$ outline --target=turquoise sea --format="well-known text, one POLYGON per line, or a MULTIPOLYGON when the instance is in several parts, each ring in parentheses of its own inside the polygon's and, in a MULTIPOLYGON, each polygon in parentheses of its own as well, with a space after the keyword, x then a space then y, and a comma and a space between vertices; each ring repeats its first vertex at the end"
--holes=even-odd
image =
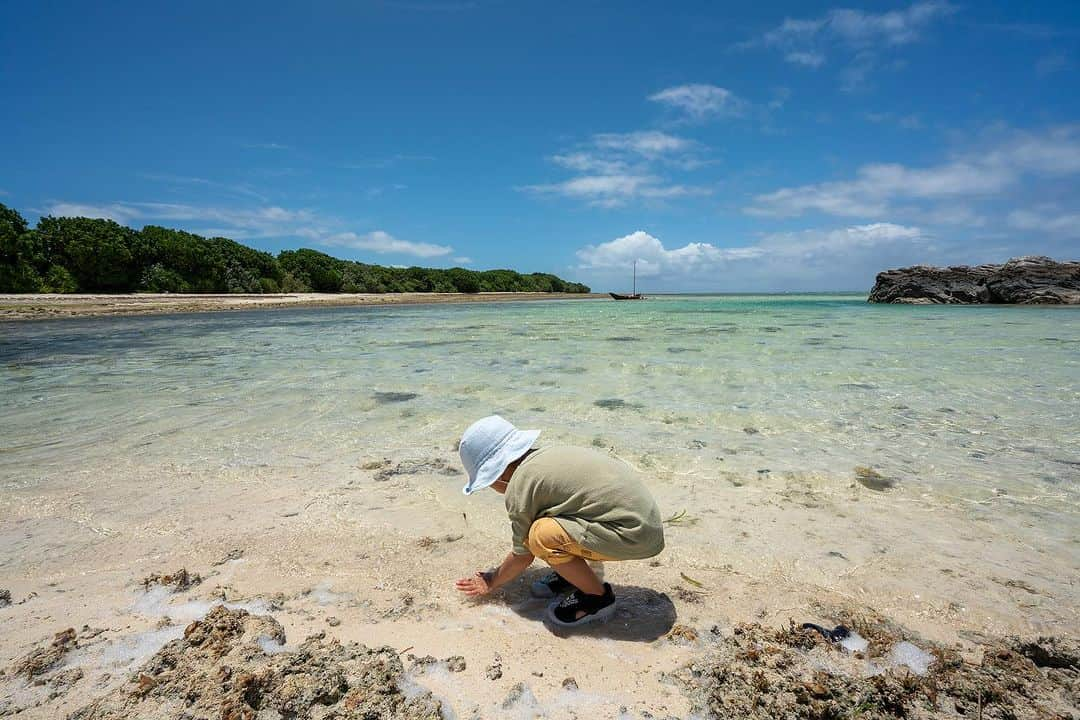
POLYGON ((214 468, 334 463, 337 459, 451 446, 471 419, 496 411, 522 427, 542 427, 546 439, 610 448, 645 471, 673 479, 692 473, 697 482, 752 482, 763 475, 789 473, 851 481, 855 466, 870 466, 910 492, 1037 519, 1059 541, 1077 535, 1080 492, 1080 308, 875 306, 861 295, 817 295, 664 296, 637 303, 593 301, 306 309, 10 323, 0 326, 0 487, 48 482, 49 477, 92 466, 108 473, 122 459, 213 474, 214 468))

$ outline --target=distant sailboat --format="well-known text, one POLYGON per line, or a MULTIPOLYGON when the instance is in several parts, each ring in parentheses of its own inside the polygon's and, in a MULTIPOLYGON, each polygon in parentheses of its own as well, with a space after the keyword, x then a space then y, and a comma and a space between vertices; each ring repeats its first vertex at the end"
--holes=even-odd
POLYGON ((615 300, 640 300, 644 299, 644 295, 636 293, 636 260, 634 263, 633 286, 633 292, 630 294, 620 294, 609 291, 609 295, 615 300))

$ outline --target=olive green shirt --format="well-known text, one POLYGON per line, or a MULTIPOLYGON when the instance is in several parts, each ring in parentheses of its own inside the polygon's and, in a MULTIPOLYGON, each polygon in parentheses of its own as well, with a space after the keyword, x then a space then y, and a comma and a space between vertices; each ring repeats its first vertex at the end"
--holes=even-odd
POLYGON ((553 517, 572 538, 586 548, 619 560, 643 559, 657 555, 664 547, 663 527, 659 509, 638 475, 624 462, 594 450, 564 446, 540 448, 526 457, 514 471, 505 494, 505 504, 512 526, 513 554, 524 555, 529 553, 527 542, 530 527, 537 518, 553 517))

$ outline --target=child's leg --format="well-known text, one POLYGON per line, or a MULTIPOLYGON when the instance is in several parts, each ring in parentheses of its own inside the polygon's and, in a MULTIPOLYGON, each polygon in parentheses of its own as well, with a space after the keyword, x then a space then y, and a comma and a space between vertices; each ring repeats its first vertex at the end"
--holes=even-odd
POLYGON ((605 557, 584 548, 570 537, 554 518, 540 518, 531 526, 528 541, 529 548, 532 554, 548 563, 560 576, 583 592, 594 595, 604 595, 603 583, 586 560, 599 561, 605 557))
POLYGON ((559 575, 586 594, 597 595, 603 595, 605 591, 602 583, 593 570, 583 558, 573 557, 569 561, 551 566, 559 575))

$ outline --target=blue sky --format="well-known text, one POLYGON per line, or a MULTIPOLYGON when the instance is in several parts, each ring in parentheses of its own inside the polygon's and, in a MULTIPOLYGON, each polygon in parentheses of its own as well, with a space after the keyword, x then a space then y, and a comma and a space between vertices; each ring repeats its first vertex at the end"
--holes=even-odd
POLYGON ((245 3, 15 3, 6 8, 0 35, 0 85, 6 110, 0 118, 0 200, 28 216, 78 214, 108 217, 132 226, 157 224, 230 237, 268 251, 305 246, 368 262, 548 271, 606 290, 627 287, 632 263, 638 259, 639 289, 711 291, 868 289, 879 269, 911 263, 988 263, 1021 254, 1080 255, 1080 3, 757 3, 738 9, 711 2, 520 3, 487 1, 387 0, 381 2, 245 3))

